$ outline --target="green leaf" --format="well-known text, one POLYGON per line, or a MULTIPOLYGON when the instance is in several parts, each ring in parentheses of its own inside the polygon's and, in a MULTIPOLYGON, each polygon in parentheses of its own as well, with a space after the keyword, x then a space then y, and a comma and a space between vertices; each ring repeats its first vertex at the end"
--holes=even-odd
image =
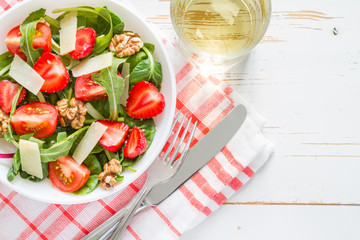
POLYGON ((117 172, 117 177, 116 175, 115 180, 119 183, 123 181, 124 177, 125 176, 123 176, 118 173, 117 172))
POLYGON ((96 156, 91 154, 83 162, 86 167, 90 170, 92 176, 93 174, 97 175, 101 173, 102 171, 102 167, 99 161, 96 156))
POLYGON ((97 143, 93 149, 90 153, 91 154, 96 154, 101 152, 105 150, 104 149, 100 143, 97 143))
POLYGON ((99 183, 98 176, 99 175, 90 175, 88 179, 84 186, 78 190, 71 193, 78 195, 85 195, 90 193, 96 189, 99 183))
MULTIPOLYGON (((63 12, 57 19, 59 21, 68 13, 72 11, 77 11, 77 16, 79 21, 79 16, 80 17, 85 19, 86 23, 84 26, 89 27, 90 27, 96 30, 97 24, 98 12, 92 7, 84 6, 80 6, 78 7, 72 7, 68 8, 56 9, 52 12, 54 13, 58 13, 63 12)), ((80 20, 80 21, 84 21, 85 20, 80 20)))
POLYGON ((120 104, 120 98, 124 90, 125 83, 124 79, 117 75, 118 70, 118 66, 122 63, 126 61, 126 58, 114 58, 113 61, 112 66, 104 69, 99 73, 92 74, 91 77, 95 82, 103 86, 108 96, 109 107, 110 115, 110 120, 114 121, 117 120, 120 104))
POLYGON ((33 182, 39 182, 43 180, 48 177, 48 163, 44 163, 44 161, 42 164, 43 178, 39 178, 31 175, 24 171, 23 172, 21 168, 20 171, 20 176, 25 179, 27 179, 33 182))
POLYGON ((62 140, 58 142, 57 142, 50 147, 45 149, 44 148, 40 148, 40 153, 42 162, 49 162, 54 161, 58 158, 60 157, 67 156, 69 152, 72 147, 75 140, 85 131, 90 127, 86 126, 78 130, 69 136, 62 140))
POLYGON ((145 59, 138 63, 134 69, 131 72, 129 80, 130 88, 138 82, 144 80, 154 84, 160 91, 162 79, 162 70, 161 65, 159 62, 155 61, 152 54, 151 55, 151 51, 144 46, 142 49, 143 49, 147 56, 147 59, 145 59))
POLYGON ((56 19, 49 17, 51 16, 46 15, 45 16, 44 20, 48 23, 50 28, 52 37, 55 35, 59 36, 60 25, 60 21, 56 19))
POLYGON ((20 40, 20 47, 22 51, 23 51, 27 58, 27 63, 31 66, 33 66, 39 57, 40 57, 43 50, 42 48, 34 49, 32 44, 34 36, 35 36, 36 27, 37 23, 43 19, 44 19, 45 15, 45 9, 42 8, 38 10, 31 13, 30 14, 20 26, 20 30, 22 34, 22 36, 20 40))
POLYGON ((145 52, 144 51, 140 51, 138 52, 133 55, 132 55, 128 58, 126 62, 128 62, 130 65, 130 72, 132 72, 135 67, 143 60, 147 58, 147 56, 145 52))
POLYGON ((112 37, 113 37, 113 30, 112 19, 110 14, 107 9, 106 9, 98 7, 95 9, 102 18, 107 21, 108 25, 105 25, 104 21, 103 24, 103 28, 106 28, 106 26, 110 26, 108 28, 109 30, 107 34, 103 33, 103 34, 96 38, 96 42, 94 47, 92 55, 98 54, 103 52, 104 50, 108 48, 110 42, 112 37))
POLYGON ((123 31, 124 27, 124 23, 120 17, 119 17, 111 11, 109 9, 105 8, 110 14, 111 16, 113 28, 113 34, 121 34, 123 31))
POLYGON ((154 53, 155 47, 153 44, 149 43, 144 43, 144 45, 150 52, 152 55, 154 53))
MULTIPOLYGON (((11 118, 16 109, 17 102, 19 98, 21 92, 23 88, 23 86, 20 86, 14 98, 13 97, 11 112, 10 112, 8 121, 9 123, 11 122, 11 118)), ((19 144, 18 143, 15 139, 13 135, 13 130, 10 123, 9 125, 8 123, 8 131, 6 135, 5 134, 5 138, 7 142, 11 142, 18 148, 19 148, 19 144)))
POLYGON ((57 134, 57 137, 56 141, 59 142, 60 142, 66 139, 67 137, 67 133, 65 132, 60 132, 57 134))
POLYGON ((7 73, 9 70, 14 57, 8 52, 6 52, 0 55, 0 76, 1 76, 7 73))
POLYGON ((80 29, 78 28, 83 28, 87 26, 86 24, 87 22, 87 18, 84 16, 77 16, 77 28, 80 29))
POLYGON ((100 114, 106 118, 109 118, 109 102, 106 98, 106 100, 93 101, 89 102, 100 114))
POLYGON ((13 162, 9 170, 8 171, 7 177, 8 181, 13 181, 17 174, 18 174, 20 167, 21 163, 20 156, 20 150, 18 149, 15 153, 13 158, 13 162))
POLYGON ((103 152, 96 154, 97 157, 99 161, 101 166, 104 166, 108 161, 108 159, 105 153, 105 151, 101 151, 103 152))

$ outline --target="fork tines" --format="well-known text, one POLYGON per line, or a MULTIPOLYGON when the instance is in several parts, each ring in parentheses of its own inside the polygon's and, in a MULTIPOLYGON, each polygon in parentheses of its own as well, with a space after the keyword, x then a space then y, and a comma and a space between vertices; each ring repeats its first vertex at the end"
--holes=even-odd
POLYGON ((176 126, 177 127, 176 131, 173 136, 169 145, 169 146, 164 154, 161 158, 166 162, 171 162, 172 166, 175 167, 180 164, 181 164, 184 159, 185 158, 188 151, 196 129, 197 124, 197 120, 193 125, 190 134, 186 143, 184 142, 185 138, 188 133, 191 123, 192 118, 191 117, 189 118, 185 127, 182 132, 182 133, 179 139, 178 137, 181 131, 185 124, 186 119, 186 115, 182 116, 182 117, 178 126, 177 126, 177 123, 179 119, 179 111, 175 116, 174 120, 170 133, 170 134, 174 131, 176 126), (181 153, 181 156, 177 159, 179 152, 181 153), (173 148, 176 143, 176 147, 173 151, 173 148), (170 153, 172 155, 169 157, 170 153))

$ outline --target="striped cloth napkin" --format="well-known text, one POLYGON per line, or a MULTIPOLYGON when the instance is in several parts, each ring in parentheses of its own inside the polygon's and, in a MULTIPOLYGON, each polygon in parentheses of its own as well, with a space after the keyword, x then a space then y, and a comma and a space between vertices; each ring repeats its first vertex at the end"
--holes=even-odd
MULTIPOLYGON (((177 92, 177 110, 199 121, 195 142, 199 140, 206 134, 219 122, 238 104, 244 104, 248 111, 248 116, 243 125, 228 144, 204 167, 182 186, 158 206, 149 208, 136 215, 125 232, 124 239, 163 240, 177 239, 186 231, 194 227, 217 209, 249 180, 254 174, 269 158, 273 150, 273 146, 261 133, 264 121, 233 89, 214 77, 202 75, 196 64, 182 56, 174 43, 163 38, 163 42, 166 47, 173 63, 176 74, 177 92)), ((79 239, 94 229, 120 209, 125 206, 144 184, 146 174, 144 174, 127 187, 122 193, 89 203, 69 205, 51 204, 42 203, 25 197, 11 190, 0 183, 0 239, 79 239)), ((18 1, 0 0, 0 12, 7 10, 18 1)), ((0 158, 12 158, 6 154, 0 154, 0 158)))

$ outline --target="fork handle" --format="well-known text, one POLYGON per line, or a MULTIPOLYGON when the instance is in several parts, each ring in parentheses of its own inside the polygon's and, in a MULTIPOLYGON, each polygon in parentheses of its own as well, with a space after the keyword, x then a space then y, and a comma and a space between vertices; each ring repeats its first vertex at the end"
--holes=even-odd
POLYGON ((124 207, 117 212, 111 217, 104 222, 102 224, 92 231, 87 235, 80 240, 88 240, 99 239, 107 233, 114 225, 118 225, 119 221, 121 221, 127 210, 125 207, 124 207))
POLYGON ((133 203, 129 209, 128 208, 125 215, 123 218, 115 231, 111 237, 110 240, 116 240, 120 239, 120 238, 133 217, 137 211, 137 210, 141 205, 144 199, 148 194, 154 185, 150 182, 152 181, 146 181, 144 185, 140 191, 136 196, 133 202, 133 203))
MULTIPOLYGON (((118 225, 125 215, 125 214, 128 209, 129 208, 123 207, 111 217, 104 222, 95 229, 91 231, 91 232, 81 239, 82 240, 106 239, 113 233, 118 225)), ((137 209, 137 212, 148 206, 148 205, 144 203, 143 202, 141 207, 137 209)))

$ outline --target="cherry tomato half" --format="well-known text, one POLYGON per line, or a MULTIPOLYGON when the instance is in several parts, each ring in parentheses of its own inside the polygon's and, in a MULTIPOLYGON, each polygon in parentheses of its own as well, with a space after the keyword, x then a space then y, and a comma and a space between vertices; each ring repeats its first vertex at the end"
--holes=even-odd
POLYGON ((72 192, 77 190, 81 188, 86 182, 90 174, 90 170, 83 164, 79 165, 73 158, 69 156, 59 158, 55 161, 49 163, 48 167, 49 177, 53 185, 60 190, 64 192, 72 192))
POLYGON ((33 137, 40 138, 44 138, 50 136, 55 130, 57 123, 58 114, 56 108, 52 105, 47 103, 37 102, 33 102, 22 106, 16 110, 12 116, 11 121, 11 125, 15 132, 21 135, 32 133, 36 133, 33 137))

